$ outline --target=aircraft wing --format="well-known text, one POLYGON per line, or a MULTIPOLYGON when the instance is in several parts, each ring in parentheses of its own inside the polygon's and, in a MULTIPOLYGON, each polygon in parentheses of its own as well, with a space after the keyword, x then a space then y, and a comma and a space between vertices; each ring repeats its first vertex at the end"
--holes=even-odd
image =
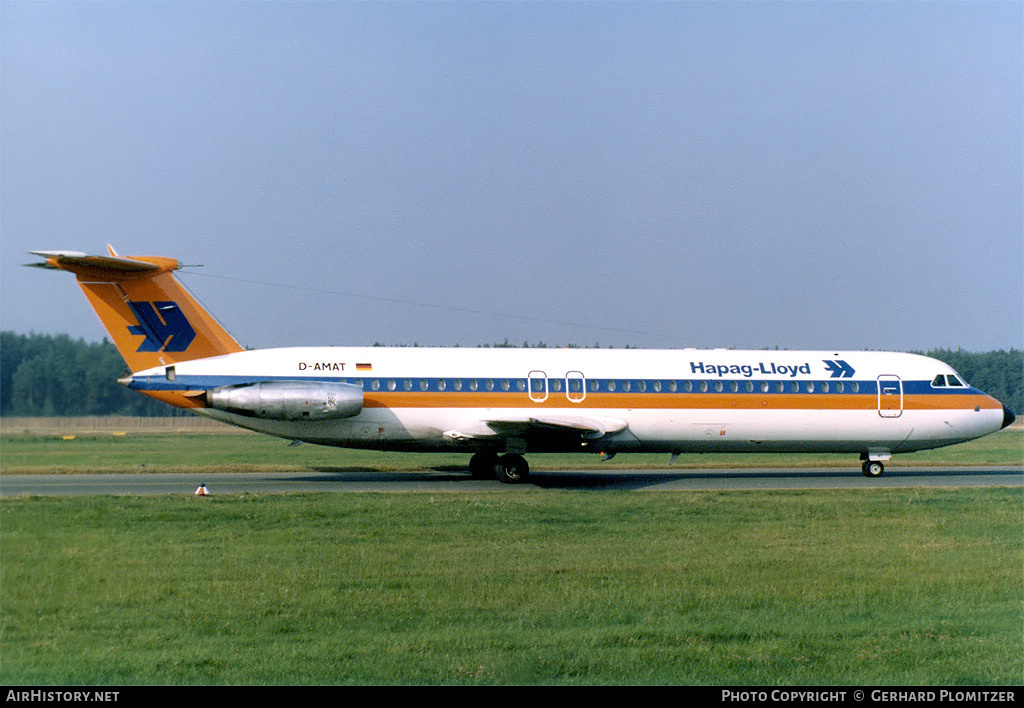
POLYGON ((509 438, 578 436, 586 440, 595 440, 624 430, 627 424, 624 420, 606 417, 552 416, 506 417, 483 419, 457 429, 446 431, 443 436, 454 441, 466 441, 509 438))

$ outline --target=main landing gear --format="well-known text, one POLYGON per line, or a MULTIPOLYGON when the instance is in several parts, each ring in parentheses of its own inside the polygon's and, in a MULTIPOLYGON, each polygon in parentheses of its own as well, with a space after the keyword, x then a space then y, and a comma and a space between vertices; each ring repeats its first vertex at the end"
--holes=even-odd
POLYGON ((496 479, 503 483, 514 484, 526 481, 529 475, 529 467, 527 461, 519 454, 507 454, 500 456, 492 452, 481 452, 472 455, 469 465, 469 471, 475 479, 496 479))

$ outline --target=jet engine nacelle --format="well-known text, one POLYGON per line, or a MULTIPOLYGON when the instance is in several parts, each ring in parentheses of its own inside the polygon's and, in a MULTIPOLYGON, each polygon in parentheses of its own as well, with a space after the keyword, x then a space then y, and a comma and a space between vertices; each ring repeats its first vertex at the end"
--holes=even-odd
POLYGON ((223 387, 206 391, 206 403, 208 407, 248 416, 278 420, 324 420, 350 417, 361 413, 363 402, 362 386, 344 383, 290 381, 274 381, 223 387))

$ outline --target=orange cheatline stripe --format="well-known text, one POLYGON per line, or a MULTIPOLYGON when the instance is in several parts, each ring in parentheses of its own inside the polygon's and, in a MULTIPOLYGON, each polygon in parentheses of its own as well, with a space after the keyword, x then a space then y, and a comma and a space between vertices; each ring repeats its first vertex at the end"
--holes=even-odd
POLYGON ((174 391, 168 391, 140 390, 141 393, 179 408, 201 408, 205 407, 205 400, 203 396, 196 396, 196 392, 174 391))
MULTIPOLYGON (((526 408, 655 410, 676 409, 811 410, 878 410, 877 394, 778 394, 766 395, 717 393, 711 394, 622 394, 590 393, 580 402, 571 402, 563 393, 549 395, 544 402, 534 402, 523 392, 443 392, 366 391, 364 395, 364 408, 526 408)), ((904 395, 902 407, 906 410, 949 410, 972 409, 977 406, 983 409, 999 409, 999 404, 987 396, 943 395, 904 395)))
MULTIPOLYGON (((767 395, 718 393, 700 394, 627 394, 589 393, 583 401, 573 403, 562 393, 552 394, 543 402, 532 401, 525 392, 445 392, 365 391, 363 408, 428 409, 510 409, 586 410, 591 409, 618 410, 809 410, 878 410, 877 394, 773 394, 767 395)), ((1001 406, 995 399, 982 395, 955 395, 928 394, 924 395, 904 395, 903 410, 969 410, 977 407, 984 410, 1000 410, 1001 406)), ((196 391, 144 391, 145 394, 175 406, 189 408, 203 407, 203 397, 196 391)))

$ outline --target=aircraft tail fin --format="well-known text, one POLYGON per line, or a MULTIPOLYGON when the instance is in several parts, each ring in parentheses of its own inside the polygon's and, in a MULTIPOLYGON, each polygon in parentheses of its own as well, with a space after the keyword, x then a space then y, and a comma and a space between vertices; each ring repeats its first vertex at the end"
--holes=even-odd
POLYGON ((75 274, 78 282, 106 329, 113 342, 133 372, 163 365, 242 351, 241 347, 174 276, 174 271, 182 267, 177 260, 165 257, 139 256, 121 257, 108 245, 108 256, 94 256, 75 251, 33 251, 45 261, 30 266, 68 271, 75 274))

